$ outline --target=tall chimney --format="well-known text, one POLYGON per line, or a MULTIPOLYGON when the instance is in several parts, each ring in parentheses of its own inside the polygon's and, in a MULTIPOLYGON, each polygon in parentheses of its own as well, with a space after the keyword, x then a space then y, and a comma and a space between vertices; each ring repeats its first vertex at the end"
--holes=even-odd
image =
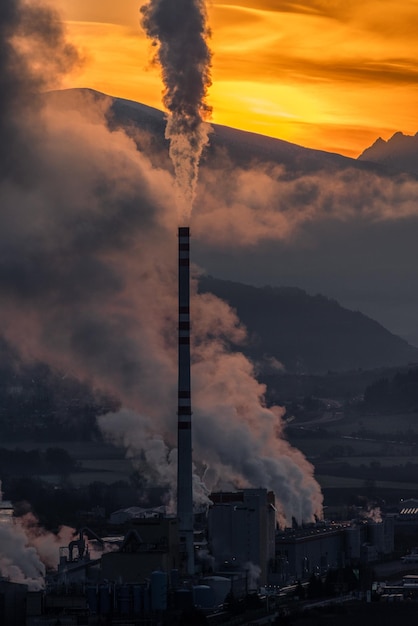
POLYGON ((178 232, 179 241, 178 250, 179 265, 178 284, 179 319, 178 324, 178 464, 177 487, 177 512, 180 540, 187 553, 187 571, 189 575, 194 575, 193 520, 193 491, 192 478, 191 399, 190 362, 190 233, 188 227, 179 227, 178 232))

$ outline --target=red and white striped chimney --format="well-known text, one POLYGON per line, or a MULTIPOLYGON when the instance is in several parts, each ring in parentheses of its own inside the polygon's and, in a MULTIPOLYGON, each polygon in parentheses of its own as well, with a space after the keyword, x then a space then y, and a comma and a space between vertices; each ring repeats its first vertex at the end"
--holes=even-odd
POLYGON ((177 512, 180 540, 187 554, 187 571, 189 575, 194 575, 193 520, 193 495, 192 472, 191 388, 190 365, 190 233, 188 227, 178 227, 178 259, 179 263, 178 280, 178 299, 179 309, 178 332, 178 464, 177 487, 177 512))

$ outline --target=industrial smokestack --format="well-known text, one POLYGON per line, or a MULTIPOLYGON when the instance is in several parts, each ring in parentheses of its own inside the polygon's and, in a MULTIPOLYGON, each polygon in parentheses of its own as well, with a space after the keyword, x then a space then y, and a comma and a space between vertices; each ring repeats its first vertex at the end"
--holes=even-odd
POLYGON ((180 540, 187 553, 187 570, 189 575, 194 575, 193 520, 193 491, 192 478, 191 399, 190 360, 190 233, 188 227, 179 227, 178 232, 178 258, 179 262, 178 281, 178 299, 179 309, 178 332, 178 465, 177 488, 177 511, 180 540))

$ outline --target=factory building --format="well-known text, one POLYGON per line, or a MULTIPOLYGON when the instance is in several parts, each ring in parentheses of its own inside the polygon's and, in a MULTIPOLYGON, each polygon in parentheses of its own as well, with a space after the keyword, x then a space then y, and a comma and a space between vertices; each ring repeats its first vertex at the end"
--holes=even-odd
POLYGON ((394 549, 395 523, 395 515, 386 515, 378 522, 368 521, 367 528, 367 539, 371 545, 377 546, 376 547, 379 559, 393 553, 394 549))
POLYGON ((407 499, 401 501, 398 508, 398 512, 395 518, 395 524, 396 532, 401 535, 415 537, 418 527, 418 499, 407 499))
POLYGON ((238 492, 221 492, 211 494, 210 498, 213 503, 208 515, 208 541, 210 550, 215 562, 215 569, 220 570, 231 568, 249 569, 255 566, 260 569, 259 584, 266 584, 270 563, 274 560, 275 550, 275 537, 276 515, 274 494, 264 489, 245 489, 238 492))
POLYGON ((4 579, 0 579, 0 624, 4 624, 6 626, 21 626, 26 623, 26 601, 28 589, 26 585, 18 584, 8 581, 4 579))
POLYGON ((310 528, 294 529, 278 532, 276 538, 276 550, 273 570, 269 577, 270 582, 276 584, 283 584, 290 580, 307 579, 311 573, 324 573, 328 570, 361 563, 371 563, 383 558, 392 553, 394 548, 394 516, 386 516, 379 522, 368 520, 357 520, 338 524, 314 525, 310 528))
POLYGON ((274 566, 270 581, 280 585, 284 584, 293 579, 302 580, 307 579, 312 572, 326 572, 327 569, 341 567, 343 560, 343 536, 341 527, 314 527, 311 529, 291 530, 278 534, 276 540, 276 554, 274 566))
POLYGON ((127 533, 119 550, 103 554, 101 558, 101 580, 117 580, 124 583, 132 583, 142 581, 149 576, 151 572, 158 570, 169 572, 174 569, 178 569, 180 564, 178 523, 176 518, 159 518, 137 519, 127 533))

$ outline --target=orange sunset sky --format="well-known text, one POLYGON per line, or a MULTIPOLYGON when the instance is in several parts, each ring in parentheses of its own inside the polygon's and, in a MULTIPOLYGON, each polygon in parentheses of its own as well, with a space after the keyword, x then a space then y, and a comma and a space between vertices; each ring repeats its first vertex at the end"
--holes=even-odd
MULTIPOLYGON (((408 135, 417 133, 418 89, 418 0, 301 0, 297 2, 274 0, 225 0, 208 3, 209 24, 212 31, 210 46, 213 52, 212 81, 208 101, 213 108, 213 122, 273 136, 309 147, 333 151, 355 157, 379 136, 387 139, 398 129, 408 135)), ((93 88, 115 96, 127 98, 162 109, 162 85, 158 69, 150 63, 151 47, 139 24, 140 0, 53 0, 67 22, 70 39, 76 43, 85 57, 84 68, 66 80, 65 87, 83 86, 93 88)))

